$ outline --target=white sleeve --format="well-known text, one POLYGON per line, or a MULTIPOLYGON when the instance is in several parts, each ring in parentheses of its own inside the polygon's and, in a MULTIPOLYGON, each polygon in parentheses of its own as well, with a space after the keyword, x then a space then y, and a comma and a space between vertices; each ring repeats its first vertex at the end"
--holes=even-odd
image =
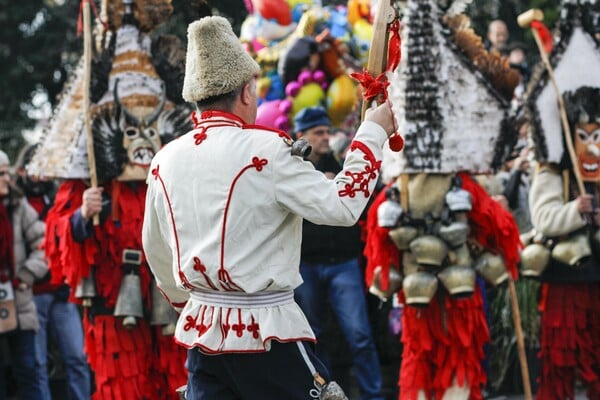
POLYGON ((148 179, 148 187, 146 197, 144 220, 142 231, 142 241, 145 254, 148 264, 155 278, 158 287, 171 305, 176 311, 181 312, 189 297, 189 292, 179 288, 175 280, 173 269, 173 255, 172 250, 169 244, 169 237, 166 233, 173 229, 169 222, 170 218, 165 212, 165 206, 161 204, 159 200, 161 196, 162 190, 160 187, 160 181, 156 180, 151 174, 148 179))
POLYGON ((293 213, 315 224, 343 226, 351 226, 355 224, 365 207, 374 189, 378 179, 382 156, 382 145, 388 137, 382 127, 375 123, 367 121, 361 124, 347 154, 343 169, 333 180, 327 179, 323 173, 316 170, 311 163, 290 155, 289 149, 282 146, 276 158, 273 168, 275 180, 275 196, 279 204, 293 213))
POLYGON ((531 212, 532 223, 536 230, 549 237, 565 235, 585 226, 585 221, 578 211, 576 202, 572 201, 566 202, 563 194, 563 181, 561 176, 547 169, 543 169, 534 176, 531 187, 529 197, 529 204, 531 212))

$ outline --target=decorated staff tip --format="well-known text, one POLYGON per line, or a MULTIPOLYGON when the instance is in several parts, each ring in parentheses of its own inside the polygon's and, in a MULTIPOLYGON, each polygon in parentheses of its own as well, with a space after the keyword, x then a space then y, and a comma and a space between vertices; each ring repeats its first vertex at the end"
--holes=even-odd
POLYGON ((544 17, 543 11, 539 9, 531 9, 519 15, 517 18, 518 25, 522 28, 530 28, 532 21, 543 21, 544 17))

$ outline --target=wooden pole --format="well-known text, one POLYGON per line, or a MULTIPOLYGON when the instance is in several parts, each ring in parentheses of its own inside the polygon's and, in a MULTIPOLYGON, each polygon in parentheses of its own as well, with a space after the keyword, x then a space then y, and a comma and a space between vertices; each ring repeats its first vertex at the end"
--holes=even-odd
POLYGON ((525 395, 525 400, 532 400, 532 395, 528 366, 525 349, 524 339, 521 325, 520 310, 519 312, 518 301, 514 281, 509 274, 508 282, 508 286, 512 311, 513 318, 516 334, 518 354, 520 363, 524 389, 525 395))
MULTIPOLYGON (((378 8, 376 12, 373 27, 373 34, 371 39, 368 62, 367 63, 367 71, 375 77, 384 71, 387 61, 388 29, 388 25, 392 22, 394 15, 394 10, 391 5, 391 0, 379 0, 378 8)), ((361 118, 363 118, 367 108, 370 106, 366 101, 363 101, 361 113, 361 118)))
MULTIPOLYGON (((91 15, 89 2, 94 0, 83 0, 83 24, 84 46, 84 71, 82 95, 83 99, 84 127, 86 135, 87 145, 87 152, 90 177, 90 187, 98 187, 94 149, 93 137, 91 129, 90 100, 90 88, 92 56, 92 50, 91 15)), ((97 213, 93 218, 94 225, 99 225, 99 216, 97 213)))

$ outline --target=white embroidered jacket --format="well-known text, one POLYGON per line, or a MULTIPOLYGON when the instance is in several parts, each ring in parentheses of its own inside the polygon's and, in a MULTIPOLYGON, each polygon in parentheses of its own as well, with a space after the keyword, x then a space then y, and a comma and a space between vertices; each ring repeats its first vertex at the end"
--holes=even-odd
POLYGON ((316 224, 352 226, 358 220, 376 184, 382 157, 382 146, 387 137, 382 127, 372 122, 364 122, 356 134, 342 171, 330 181, 310 163, 290 154, 290 139, 285 133, 247 125, 233 115, 216 112, 204 112, 195 129, 164 147, 153 159, 149 177, 143 232, 143 245, 148 262, 164 295, 180 314, 175 335, 177 341, 188 348, 197 347, 205 353, 256 352, 268 350, 272 339, 280 341, 316 340, 308 322, 293 298, 293 289, 302 283, 299 269, 302 217, 316 224))

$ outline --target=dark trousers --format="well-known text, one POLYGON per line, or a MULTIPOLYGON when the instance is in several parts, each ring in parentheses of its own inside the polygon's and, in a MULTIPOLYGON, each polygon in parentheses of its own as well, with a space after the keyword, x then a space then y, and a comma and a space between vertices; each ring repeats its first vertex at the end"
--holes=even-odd
POLYGON ((272 341, 270 351, 261 353, 234 353, 215 355, 208 355, 201 353, 196 349, 189 350, 187 362, 188 375, 187 400, 299 400, 318 399, 320 391, 314 380, 309 364, 313 365, 315 370, 328 382, 329 374, 325 367, 315 356, 311 344, 300 342, 281 343, 276 341, 272 341))

